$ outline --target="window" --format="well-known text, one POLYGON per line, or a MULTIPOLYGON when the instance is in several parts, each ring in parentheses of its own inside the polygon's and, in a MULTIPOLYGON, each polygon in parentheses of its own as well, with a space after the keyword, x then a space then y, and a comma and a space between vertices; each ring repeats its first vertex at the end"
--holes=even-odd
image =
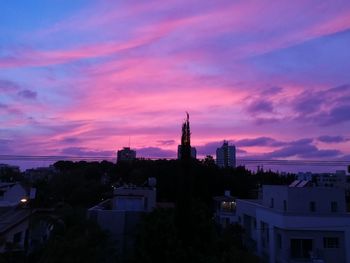
POLYGON ((283 202, 283 207, 284 211, 287 211, 287 202, 285 199, 283 202))
POLYGON ((335 201, 331 202, 331 212, 337 212, 338 211, 338 207, 337 202, 333 202, 335 201))
POLYGON ((291 239, 290 242, 291 254, 291 258, 298 259, 303 259, 310 258, 310 253, 312 252, 313 248, 313 240, 311 239, 291 239))
POLYGON ((14 234, 13 239, 13 243, 20 243, 22 238, 22 232, 17 232, 19 233, 14 234))
POLYGON ((339 238, 335 237, 325 237, 323 238, 324 248, 339 248, 339 238))
POLYGON ((270 208, 273 208, 274 206, 274 199, 272 197, 270 203, 270 208))
POLYGON ((316 210, 316 205, 314 201, 313 201, 309 203, 309 208, 311 212, 315 212, 316 210))

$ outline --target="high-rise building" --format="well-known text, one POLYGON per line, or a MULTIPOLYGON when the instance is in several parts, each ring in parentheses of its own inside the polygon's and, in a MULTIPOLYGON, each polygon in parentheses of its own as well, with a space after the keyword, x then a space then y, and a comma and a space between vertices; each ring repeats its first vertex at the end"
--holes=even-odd
POLYGON ((131 149, 130 147, 125 147, 121 150, 118 150, 117 155, 117 162, 124 161, 132 161, 136 159, 136 151, 131 149))
POLYGON ((222 146, 216 150, 216 164, 220 167, 236 167, 236 149, 234 145, 229 145, 228 141, 224 141, 222 146))

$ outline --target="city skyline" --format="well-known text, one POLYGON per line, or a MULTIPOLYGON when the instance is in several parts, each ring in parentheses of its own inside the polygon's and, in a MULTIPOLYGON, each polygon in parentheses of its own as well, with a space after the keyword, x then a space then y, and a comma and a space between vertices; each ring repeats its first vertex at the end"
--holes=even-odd
POLYGON ((224 1, 219 4, 210 1, 122 2, 52 1, 38 1, 29 2, 15 1, 1 3, 0 44, 0 154, 25 155, 115 156, 116 150, 126 146, 131 136, 131 147, 137 149, 140 156, 165 158, 176 157, 181 122, 186 110, 191 113, 192 144, 201 156, 208 154, 214 155, 224 138, 237 146, 237 156, 273 159, 335 159, 350 160, 350 103, 350 80, 348 74, 350 59, 348 44, 350 40, 350 4, 345 1, 330 3, 315 1, 224 1))

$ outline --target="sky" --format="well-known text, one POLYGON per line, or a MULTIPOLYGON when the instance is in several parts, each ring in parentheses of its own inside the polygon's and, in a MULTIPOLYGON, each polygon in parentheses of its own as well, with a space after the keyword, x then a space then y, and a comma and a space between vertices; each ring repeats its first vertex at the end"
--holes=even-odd
POLYGON ((236 145, 238 158, 294 159, 313 160, 350 160, 350 2, 345 0, 323 1, 317 0, 271 1, 224 0, 220 1, 198 0, 107 1, 69 0, 12 0, 0 2, 0 155, 15 155, 115 156, 115 151, 130 144, 138 152, 138 156, 170 158, 175 156, 181 133, 181 125, 187 110, 190 114, 192 145, 196 146, 199 155, 215 154, 215 150, 225 138, 236 145))

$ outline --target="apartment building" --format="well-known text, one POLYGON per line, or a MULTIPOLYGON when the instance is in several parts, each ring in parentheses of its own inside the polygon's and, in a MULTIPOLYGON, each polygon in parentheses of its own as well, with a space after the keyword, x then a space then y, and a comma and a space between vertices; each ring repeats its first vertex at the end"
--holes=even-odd
POLYGON ((277 263, 317 262, 332 263, 346 263, 350 262, 350 214, 346 212, 346 206, 344 189, 329 187, 311 187, 306 183, 301 182, 295 183, 290 186, 264 185, 262 191, 262 198, 255 200, 248 200, 236 199, 237 205, 236 212, 239 224, 245 229, 245 241, 246 245, 262 258, 264 262, 277 263))

